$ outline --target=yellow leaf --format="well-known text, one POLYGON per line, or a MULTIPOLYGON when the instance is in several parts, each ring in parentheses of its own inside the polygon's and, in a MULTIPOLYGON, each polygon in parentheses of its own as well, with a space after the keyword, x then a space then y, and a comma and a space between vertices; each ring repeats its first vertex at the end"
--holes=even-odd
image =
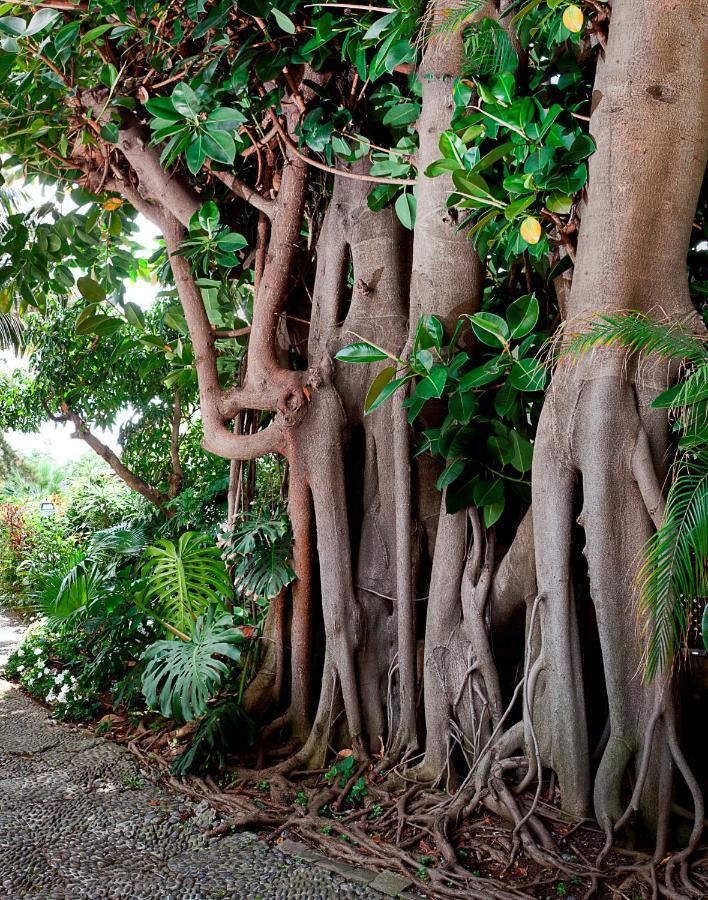
POLYGON ((577 33, 581 31, 584 21, 583 11, 577 5, 570 5, 564 11, 562 20, 565 27, 572 33, 577 33))
POLYGON ((123 200, 119 198, 111 198, 103 204, 103 209, 110 212, 119 208, 123 204, 123 200))
POLYGON ((520 227, 520 233, 522 238, 529 244, 537 244, 541 238, 542 230, 540 222, 534 217, 525 218, 520 227))

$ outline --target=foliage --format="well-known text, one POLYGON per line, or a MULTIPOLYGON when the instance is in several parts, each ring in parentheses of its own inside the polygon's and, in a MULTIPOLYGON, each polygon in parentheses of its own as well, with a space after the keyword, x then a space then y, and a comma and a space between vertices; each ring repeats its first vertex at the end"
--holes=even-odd
POLYGON ((239 661, 240 651, 237 645, 244 639, 241 632, 234 627, 232 617, 227 614, 216 614, 211 608, 194 622, 189 622, 189 640, 161 640, 151 645, 142 655, 146 665, 142 678, 143 691, 149 707, 158 708, 164 716, 190 721, 204 714, 209 700, 216 694, 229 670, 224 658, 239 661))
POLYGON ((223 607, 224 602, 232 597, 232 589, 228 574, 218 549, 207 535, 191 532, 187 532, 180 536, 176 544, 168 539, 161 539, 144 550, 142 572, 145 579, 145 590, 142 602, 161 620, 182 633, 189 633, 198 617, 202 615, 210 604, 223 607))
POLYGON ((225 560, 230 568, 233 581, 237 591, 260 601, 268 601, 277 596, 296 577, 291 565, 292 535, 289 520, 283 513, 276 518, 265 518, 263 509, 240 514, 231 530, 225 530, 220 537, 219 543, 225 560))
MULTIPOLYGON (((698 338, 680 326, 659 322, 637 313, 604 316, 570 341, 569 353, 589 352, 593 347, 618 345, 648 355, 654 353, 663 358, 684 363, 678 382, 655 399, 652 407, 671 409, 679 436, 676 458, 672 464, 671 479, 662 525, 650 539, 645 549, 645 559, 638 574, 641 609, 647 616, 648 643, 645 674, 649 678, 670 666, 686 638, 693 603, 708 596, 708 421, 708 346, 704 338, 698 338)), ((708 651, 708 636, 704 628, 703 641, 708 651)))
POLYGON ((10 601, 12 605, 26 605, 29 592, 34 589, 38 581, 48 572, 64 568, 69 560, 74 558, 77 546, 76 539, 66 530, 62 515, 46 517, 40 515, 37 502, 23 506, 5 504, 0 507, 0 590, 10 601))
POLYGON ((187 774, 198 762, 203 768, 215 764, 221 768, 226 764, 226 754, 250 747, 255 738, 255 725, 239 703, 230 696, 208 707, 191 739, 190 746, 175 759, 171 769, 174 774, 180 776, 187 774))
POLYGON ((472 504, 483 510, 486 528, 496 524, 504 511, 507 487, 515 489, 524 484, 531 468, 533 427, 540 407, 540 393, 546 385, 545 367, 535 356, 543 335, 535 331, 539 316, 539 303, 533 294, 522 296, 508 306, 505 317, 485 311, 461 318, 449 343, 445 345, 442 323, 433 315, 420 318, 410 356, 405 361, 365 340, 345 347, 337 355, 337 359, 349 363, 392 362, 374 379, 365 402, 365 413, 370 414, 398 390, 413 385, 404 403, 410 424, 416 421, 429 403, 445 398, 447 414, 440 426, 424 428, 418 452, 428 451, 446 464, 436 484, 440 490, 446 489, 446 504, 450 513, 472 504), (478 343, 475 357, 460 348, 467 325, 478 343))

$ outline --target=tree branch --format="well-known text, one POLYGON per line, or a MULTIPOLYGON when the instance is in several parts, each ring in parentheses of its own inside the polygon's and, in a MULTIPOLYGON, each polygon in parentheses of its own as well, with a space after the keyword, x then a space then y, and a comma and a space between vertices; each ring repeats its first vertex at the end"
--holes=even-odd
POLYGON ((80 416, 69 408, 66 402, 60 404, 63 416, 50 416, 55 421, 71 422, 74 426, 75 431, 72 437, 83 440, 98 455, 105 460, 113 470, 130 488, 143 496, 159 508, 169 517, 171 512, 164 508, 170 499, 141 478, 125 466, 116 454, 93 434, 80 416))
POLYGON ((117 148, 121 151, 137 176, 140 187, 139 193, 144 201, 152 201, 171 213, 186 228, 192 216, 201 207, 201 200, 198 194, 174 174, 167 173, 161 162, 158 151, 150 145, 150 132, 137 121, 133 115, 122 109, 113 109, 107 105, 107 91, 96 91, 85 91, 81 96, 82 106, 92 113, 98 125, 107 122, 112 111, 118 112, 123 123, 118 133, 117 148))
POLYGON ((273 215, 276 205, 275 201, 265 197, 235 176, 231 172, 215 171, 207 161, 207 167, 211 173, 225 185, 226 185, 233 194, 248 203, 259 211, 264 213, 269 217, 273 215))
MULTIPOLYGON (((188 261, 177 253, 184 233, 178 221, 168 215, 165 219, 163 234, 178 293, 187 322, 193 346, 200 396, 200 407, 204 429, 203 448, 227 459, 251 459, 273 452, 285 453, 284 426, 283 416, 279 416, 263 430, 249 435, 233 434, 225 424, 233 415, 228 417, 223 414, 221 404, 223 392, 219 383, 214 331, 208 318, 201 295, 192 275, 188 261)), ((269 392, 242 390, 240 398, 246 407, 275 410, 275 404, 267 403, 269 392)))
POLYGON ((173 413, 171 427, 170 450, 170 455, 172 467, 172 472, 169 481, 168 497, 173 500, 179 493, 183 485, 184 478, 184 474, 179 452, 179 434, 182 415, 181 414, 181 402, 179 392, 175 391, 174 396, 173 413))

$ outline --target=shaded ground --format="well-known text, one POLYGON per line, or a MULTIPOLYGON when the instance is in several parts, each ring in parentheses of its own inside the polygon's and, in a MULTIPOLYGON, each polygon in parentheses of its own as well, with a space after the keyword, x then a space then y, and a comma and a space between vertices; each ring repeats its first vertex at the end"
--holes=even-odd
MULTIPOLYGON (((349 882, 328 871, 267 847, 250 833, 209 836, 216 823, 216 813, 206 805, 169 794, 150 781, 129 752, 115 744, 51 719, 45 709, 0 679, 0 899, 7 900, 24 897, 66 900, 77 898, 162 898, 247 898, 251 900, 364 898, 382 896, 370 886, 349 882)), ((0 609, 0 667, 21 637, 23 629, 0 609)))

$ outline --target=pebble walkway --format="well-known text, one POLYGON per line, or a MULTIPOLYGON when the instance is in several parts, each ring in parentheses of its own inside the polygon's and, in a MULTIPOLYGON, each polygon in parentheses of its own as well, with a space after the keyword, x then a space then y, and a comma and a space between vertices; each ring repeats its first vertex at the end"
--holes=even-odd
MULTIPOLYGON (((0 678, 0 899, 43 898, 50 900, 74 900, 80 898, 120 898, 162 900, 201 898, 247 898, 251 900, 337 900, 341 898, 380 898, 384 895, 369 885, 347 881, 329 871, 267 847, 252 834, 242 833, 210 838, 206 833, 215 825, 215 813, 205 804, 197 804, 165 791, 145 777, 127 749, 50 718, 46 710, 0 678)), ((0 669, 13 646, 21 639, 22 629, 0 609, 0 669)))

